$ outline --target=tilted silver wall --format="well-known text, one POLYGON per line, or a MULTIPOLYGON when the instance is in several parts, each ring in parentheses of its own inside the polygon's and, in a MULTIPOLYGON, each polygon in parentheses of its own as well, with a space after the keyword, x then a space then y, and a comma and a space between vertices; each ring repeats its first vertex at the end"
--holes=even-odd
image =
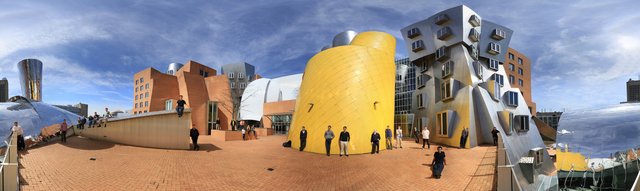
POLYGON ((358 33, 354 31, 345 31, 341 33, 340 33, 334 37, 332 45, 332 47, 342 46, 347 45, 349 45, 353 39, 358 33))
MULTIPOLYGON (((462 5, 445 10, 434 15, 425 20, 409 25, 401 30, 411 61, 420 68, 428 68, 416 74, 416 81, 421 81, 424 85, 417 84, 418 89, 413 94, 412 108, 417 124, 419 119, 425 121, 427 128, 431 131, 430 140, 440 144, 459 147, 463 127, 469 127, 469 136, 466 144, 461 146, 471 148, 481 144, 493 142, 491 131, 495 127, 499 130, 503 140, 511 169, 521 189, 526 190, 535 190, 541 181, 549 180, 548 176, 556 171, 548 153, 544 152, 543 163, 532 168, 526 168, 519 164, 520 160, 526 157, 530 157, 529 150, 536 148, 546 148, 534 122, 530 120, 531 115, 525 101, 518 88, 512 88, 501 65, 504 60, 513 31, 505 27, 484 20, 476 13, 468 7, 462 5), (529 116, 529 120, 523 123, 528 124, 530 129, 506 134, 505 130, 510 130, 514 120, 509 123, 502 123, 500 113, 529 116), (437 117, 439 112, 447 113, 447 131, 442 131, 440 121, 437 117), (449 92, 450 98, 442 98, 442 84, 447 81, 451 83, 449 92), (516 101, 520 104, 512 105, 507 104, 510 100, 508 91, 517 93, 516 101), (504 38, 493 38, 491 33, 496 29, 504 31, 504 38), (490 52, 489 43, 494 43, 500 45, 500 53, 490 52), (445 56, 436 59, 437 51, 442 48, 445 56), (489 59, 497 60, 500 64, 493 65, 491 69, 489 59), (496 86, 496 80, 502 75, 503 83, 496 86), (423 106, 419 107, 418 95, 422 97, 423 106), (447 30, 447 34, 440 37, 441 32, 447 30), (478 38, 474 35, 474 31, 480 33, 478 38), (439 20, 445 14, 447 19, 439 20), (449 75, 443 71, 450 71, 449 75), (475 48, 477 55, 473 54, 475 48)), ((552 185, 558 185, 556 180, 552 185)))
POLYGON ((17 66, 19 73, 20 84, 22 89, 22 96, 26 98, 38 101, 42 101, 41 97, 42 95, 41 91, 42 89, 42 62, 36 59, 26 59, 19 62, 17 66))
POLYGON ((175 74, 180 68, 184 66, 183 64, 179 63, 171 63, 168 67, 168 68, 166 72, 166 74, 172 75, 176 75, 175 74))

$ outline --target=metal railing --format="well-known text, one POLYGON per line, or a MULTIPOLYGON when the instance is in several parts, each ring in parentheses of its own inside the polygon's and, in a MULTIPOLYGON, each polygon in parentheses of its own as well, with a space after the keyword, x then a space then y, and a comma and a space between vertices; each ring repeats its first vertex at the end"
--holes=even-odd
POLYGON ((7 146, 6 152, 2 161, 0 168, 0 174, 1 178, 0 183, 0 187, 3 190, 19 190, 18 163, 19 165, 18 158, 17 139, 17 135, 12 132, 9 138, 4 142, 7 146))

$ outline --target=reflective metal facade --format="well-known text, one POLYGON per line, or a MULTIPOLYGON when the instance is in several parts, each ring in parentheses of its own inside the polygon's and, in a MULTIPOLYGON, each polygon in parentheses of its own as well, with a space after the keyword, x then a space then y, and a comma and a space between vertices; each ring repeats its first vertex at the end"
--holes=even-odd
POLYGON ((19 73, 20 84, 22 89, 22 96, 26 98, 38 101, 43 101, 41 100, 42 92, 41 94, 42 86, 42 62, 36 59, 27 59, 20 61, 17 65, 19 73))
POLYGON ((166 70, 166 74, 173 75, 175 75, 179 69, 183 67, 185 65, 178 63, 171 63, 168 67, 167 72, 166 70))
MULTIPOLYGON (((23 128, 25 139, 31 138, 36 142, 38 135, 51 133, 55 134, 56 130, 63 121, 66 120, 68 125, 77 125, 77 121, 80 116, 67 111, 42 102, 38 102, 22 98, 16 99, 12 98, 13 102, 0 103, 0 130, 0 137, 4 137, 8 136, 10 132, 9 129, 14 126, 14 122, 18 122, 21 127, 23 128)), ((72 136, 73 132, 72 129, 70 129, 67 134, 72 136)))
MULTIPOLYGON (((548 153, 544 152, 536 155, 545 161, 532 166, 520 162, 532 157, 531 150, 544 149, 544 144, 523 97, 518 89, 505 82, 506 75, 502 64, 505 60, 507 50, 513 31, 503 26, 483 20, 476 12, 463 5, 442 11, 426 19, 400 29, 411 60, 420 70, 416 75, 416 89, 413 94, 412 110, 414 114, 414 124, 430 129, 430 141, 440 144, 457 147, 472 148, 484 143, 492 144, 493 140, 491 132, 494 127, 499 130, 504 144, 504 150, 507 160, 506 167, 521 190, 534 190, 541 187, 538 183, 550 180, 549 175, 556 171, 548 153), (460 146, 460 141, 463 127, 468 128, 469 134, 466 144, 460 146), (492 34, 496 30, 501 31, 499 37, 492 34), (518 131, 512 130, 517 127, 518 131)), ((557 183, 544 184, 543 189, 557 185, 557 183)))
POLYGON ((561 116, 558 127, 557 144, 557 156, 558 176, 560 183, 560 188, 587 188, 594 187, 626 190, 630 190, 638 174, 638 158, 640 146, 640 119, 638 115, 640 111, 640 103, 626 103, 565 112, 561 116))
POLYGON ((324 46, 321 50, 322 51, 335 47, 349 45, 353 39, 358 33, 354 31, 345 31, 336 35, 333 39, 332 44, 324 46))

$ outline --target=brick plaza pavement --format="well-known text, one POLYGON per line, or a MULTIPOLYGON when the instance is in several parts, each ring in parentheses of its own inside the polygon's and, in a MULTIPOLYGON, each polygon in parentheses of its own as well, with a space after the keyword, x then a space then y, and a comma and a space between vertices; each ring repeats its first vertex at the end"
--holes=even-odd
POLYGON ((276 135, 264 137, 253 141, 235 141, 225 142, 209 136, 200 136, 201 151, 154 149, 123 145, 77 137, 72 137, 64 144, 57 142, 32 148, 27 151, 20 151, 20 187, 25 190, 492 190, 496 190, 495 165, 496 146, 482 146, 471 149, 445 148, 448 164, 444 169, 442 179, 436 179, 431 176, 431 160, 437 146, 432 145, 431 150, 424 150, 410 138, 405 138, 403 149, 386 150, 374 155, 368 154, 344 156, 316 154, 304 152, 281 146, 287 136, 276 135))

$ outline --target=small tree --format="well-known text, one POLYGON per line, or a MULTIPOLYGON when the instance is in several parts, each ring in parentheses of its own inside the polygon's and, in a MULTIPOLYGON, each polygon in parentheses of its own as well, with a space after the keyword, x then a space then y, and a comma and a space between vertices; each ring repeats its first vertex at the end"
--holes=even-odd
POLYGON ((244 96, 245 90, 238 87, 232 88, 228 85, 223 91, 222 95, 219 99, 219 107, 224 109, 230 113, 232 113, 232 120, 235 121, 238 117, 240 110, 244 107, 240 104, 253 96, 257 96, 257 90, 249 92, 244 96))

